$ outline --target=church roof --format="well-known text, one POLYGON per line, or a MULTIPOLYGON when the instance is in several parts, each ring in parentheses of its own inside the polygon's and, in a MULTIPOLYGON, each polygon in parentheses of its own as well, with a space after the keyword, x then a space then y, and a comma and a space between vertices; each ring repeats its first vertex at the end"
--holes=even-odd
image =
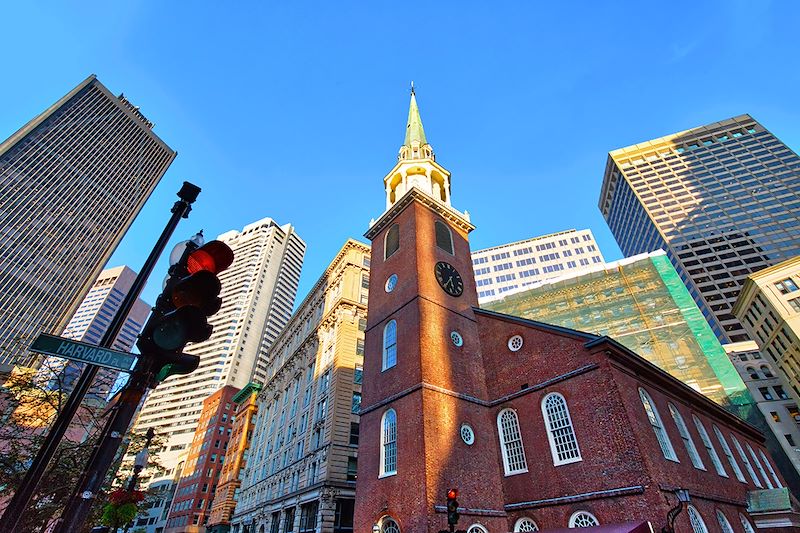
POLYGON ((412 141, 418 141, 420 146, 427 144, 419 110, 416 99, 412 82, 411 98, 406 131, 404 145, 411 147, 412 141))

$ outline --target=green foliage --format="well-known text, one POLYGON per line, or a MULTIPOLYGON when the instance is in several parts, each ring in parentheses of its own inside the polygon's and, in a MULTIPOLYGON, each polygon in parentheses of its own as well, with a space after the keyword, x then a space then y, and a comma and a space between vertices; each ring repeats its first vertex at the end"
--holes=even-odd
POLYGON ((105 506, 101 520, 102 524, 109 526, 113 529, 124 527, 132 521, 136 516, 138 512, 137 504, 130 502, 119 505, 117 505, 110 503, 105 506))

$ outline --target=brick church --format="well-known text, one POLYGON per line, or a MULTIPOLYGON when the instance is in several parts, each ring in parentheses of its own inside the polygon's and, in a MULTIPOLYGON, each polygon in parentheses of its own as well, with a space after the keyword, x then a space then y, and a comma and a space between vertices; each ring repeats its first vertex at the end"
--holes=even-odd
POLYGON ((425 136, 413 89, 406 133, 396 166, 385 176, 386 210, 365 234, 372 242, 371 272, 354 529, 355 533, 434 533, 447 528, 446 495, 449 488, 459 489, 459 529, 472 533, 501 533, 513 531, 560 531, 572 527, 608 532, 661 531, 671 509, 680 509, 673 527, 678 532, 798 531, 798 516, 783 504, 792 500, 756 429, 608 337, 479 309, 468 238, 473 227, 468 215, 451 207, 451 174, 439 164, 425 136))

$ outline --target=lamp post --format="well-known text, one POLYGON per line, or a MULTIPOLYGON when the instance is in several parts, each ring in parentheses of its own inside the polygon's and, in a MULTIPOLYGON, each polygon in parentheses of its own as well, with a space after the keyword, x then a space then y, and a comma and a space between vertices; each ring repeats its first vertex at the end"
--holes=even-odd
POLYGON ((676 489, 674 492, 678 500, 678 502, 676 506, 669 510, 667 517, 667 525, 661 528, 661 533, 675 533, 674 524, 676 518, 684 508, 684 504, 688 504, 690 501, 690 495, 688 489, 676 489))
POLYGON ((127 488, 128 491, 132 491, 136 489, 139 475, 143 469, 147 466, 149 455, 149 446, 155 434, 154 429, 153 428, 149 428, 146 434, 146 439, 142 450, 136 454, 134 462, 133 472, 127 488))

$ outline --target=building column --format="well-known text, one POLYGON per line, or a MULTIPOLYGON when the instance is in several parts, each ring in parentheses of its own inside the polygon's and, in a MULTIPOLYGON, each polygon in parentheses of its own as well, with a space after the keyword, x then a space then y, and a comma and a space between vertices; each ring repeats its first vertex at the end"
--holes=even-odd
POLYGON ((339 494, 339 490, 331 487, 323 487, 320 492, 320 496, 318 512, 318 523, 317 531, 321 533, 332 533, 335 519, 336 498, 339 494))

